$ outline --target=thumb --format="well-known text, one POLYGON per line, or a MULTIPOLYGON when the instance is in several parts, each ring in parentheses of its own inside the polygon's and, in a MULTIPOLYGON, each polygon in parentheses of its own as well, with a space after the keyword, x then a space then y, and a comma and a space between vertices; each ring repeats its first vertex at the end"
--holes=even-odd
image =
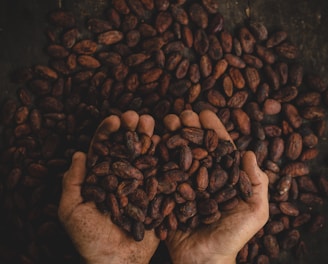
POLYGON ((253 194, 249 199, 248 197, 247 202, 254 205, 255 206, 266 206, 268 203, 268 178, 266 174, 259 168, 257 163, 255 154, 251 151, 247 151, 243 156, 242 160, 242 164, 243 170, 247 173, 252 184, 253 190, 253 194))
POLYGON ((243 169, 248 175, 251 181, 253 186, 259 185, 264 184, 262 185, 267 185, 268 183, 268 179, 266 175, 258 166, 255 154, 251 151, 246 151, 242 158, 242 165, 243 169))
POLYGON ((81 186, 84 180, 86 172, 86 155, 81 152, 76 152, 72 158, 72 162, 71 166, 68 171, 64 174, 63 178, 62 187, 62 194, 59 206, 59 218, 64 222, 71 214, 74 210, 83 200, 81 196, 81 186))

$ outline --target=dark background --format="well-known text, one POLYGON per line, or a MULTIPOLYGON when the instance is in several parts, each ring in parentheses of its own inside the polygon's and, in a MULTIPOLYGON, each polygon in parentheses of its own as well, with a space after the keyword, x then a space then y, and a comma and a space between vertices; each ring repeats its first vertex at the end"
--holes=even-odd
MULTIPOLYGON (((86 17, 95 16, 100 16, 107 5, 108 1, 100 0, 0 0, 0 100, 14 95, 18 87, 10 81, 10 75, 12 71, 18 68, 47 62, 48 58, 43 51, 46 44, 46 37, 43 31, 47 28, 46 17, 49 11, 60 6, 72 10, 83 23, 86 17)), ((328 66, 328 1, 322 0, 220 0, 220 11, 225 19, 225 27, 232 32, 235 29, 247 19, 246 8, 249 12, 250 19, 262 22, 267 26, 269 30, 282 29, 288 32, 290 40, 299 47, 302 55, 301 61, 306 71, 318 72, 328 84, 328 76, 327 72, 328 66)), ((326 227, 323 232, 307 238, 310 254, 306 260, 289 260, 288 256, 283 256, 276 263, 328 263, 328 255, 326 251, 328 247, 328 232, 326 227)), ((322 173, 326 173, 327 169, 328 146, 325 138, 321 138, 321 153, 315 165, 316 170, 322 173)))

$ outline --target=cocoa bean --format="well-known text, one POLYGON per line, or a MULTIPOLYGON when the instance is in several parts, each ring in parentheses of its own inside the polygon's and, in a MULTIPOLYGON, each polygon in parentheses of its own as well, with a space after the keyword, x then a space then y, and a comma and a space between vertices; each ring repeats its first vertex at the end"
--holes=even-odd
POLYGON ((251 31, 257 40, 262 41, 266 40, 268 37, 268 31, 266 27, 263 23, 255 21, 251 21, 249 25, 251 31))
POLYGON ((245 80, 240 71, 238 68, 231 67, 229 71, 229 76, 230 76, 232 81, 234 85, 237 89, 241 89, 244 88, 245 84, 245 80))
POLYGON ((303 203, 308 206, 315 206, 322 205, 323 203, 323 199, 317 195, 316 194, 308 193, 300 193, 299 198, 299 200, 303 203))
POLYGON ((291 104, 284 104, 282 109, 286 117, 289 122, 294 128, 298 128, 300 127, 302 123, 302 119, 298 112, 297 108, 291 104))
POLYGON ((284 31, 277 31, 270 35, 267 41, 266 42, 266 47, 271 48, 276 46, 283 42, 287 37, 287 33, 284 31))
POLYGON ((189 14, 191 21, 193 21, 196 25, 197 26, 204 29, 207 28, 208 24, 208 16, 205 11, 203 7, 200 5, 195 3, 191 5, 189 9, 189 14))
POLYGON ((193 33, 189 27, 185 26, 183 26, 181 30, 182 32, 181 31, 182 37, 182 39, 186 47, 191 48, 192 48, 193 44, 193 33))
POLYGON ((74 26, 75 24, 75 19, 72 13, 68 11, 65 11, 60 9, 54 11, 49 14, 49 21, 56 26, 65 28, 69 28, 74 26))
POLYGON ((209 47, 209 40, 207 35, 204 30, 200 29, 199 29, 195 31, 194 37, 193 46, 195 50, 199 55, 203 55, 208 51, 209 47))
POLYGON ((238 128, 243 135, 250 135, 251 130, 250 125, 250 120, 247 114, 242 110, 238 108, 239 109, 235 109, 231 112, 232 118, 236 124, 238 128))
POLYGON ((196 176, 196 180, 197 190, 201 191, 205 191, 207 189, 209 182, 208 170, 207 169, 205 166, 201 166, 198 171, 198 172, 196 176))
POLYGON ((142 180, 143 178, 143 174, 136 168, 126 161, 117 161, 112 164, 111 168, 114 174, 123 179, 131 179, 142 180))
POLYGON ((286 42, 283 43, 277 46, 276 47, 275 49, 278 55, 286 59, 294 59, 298 58, 299 54, 298 48, 294 45, 290 43, 286 42))
POLYGON ((118 180, 116 176, 112 175, 108 175, 104 177, 101 183, 101 185, 104 189, 105 190, 111 192, 115 191, 118 186, 118 180))
POLYGON ((281 211, 283 213, 289 216, 298 216, 299 214, 299 210, 296 205, 293 204, 289 202, 283 202, 279 203, 279 208, 281 211))
POLYGON ((255 263, 258 264, 269 264, 270 262, 269 257, 265 255, 261 254, 263 255, 258 255, 258 256, 255 263))
POLYGON ((147 18, 148 14, 148 13, 143 6, 141 2, 142 1, 136 0, 137 1, 127 0, 127 3, 130 8, 135 14, 144 19, 147 18))
POLYGON ((180 183, 182 184, 178 185, 177 190, 181 196, 182 197, 186 200, 188 201, 192 201, 195 200, 196 196, 195 192, 194 191, 191 186, 187 183, 180 183))
POLYGON ((300 155, 302 151, 302 146, 303 146, 302 142, 302 138, 300 134, 298 133, 292 133, 288 138, 286 142, 285 151, 285 153, 286 157, 292 160, 296 160, 300 155))
POLYGON ((304 150, 303 151, 300 157, 300 161, 309 161, 313 160, 317 157, 319 152, 318 153, 318 149, 314 149, 316 148, 312 149, 308 149, 304 150))
POLYGON ((200 62, 200 69, 201 75, 205 78, 209 76, 212 72, 212 64, 209 57, 207 55, 203 55, 202 57, 201 55, 200 62))
POLYGON ((159 33, 163 33, 164 32, 169 28, 172 23, 172 17, 170 13, 168 12, 160 12, 156 18, 155 25, 156 28, 159 33))
POLYGON ((106 194, 104 190, 98 187, 92 186, 84 186, 86 187, 82 188, 82 194, 85 200, 88 201, 93 201, 97 203, 100 203, 104 201, 106 197, 106 194))
POLYGON ((234 93, 234 94, 227 102, 227 106, 231 108, 242 108, 247 100, 248 98, 248 93, 245 91, 241 91, 234 93))
POLYGON ((314 120, 323 119, 325 115, 325 112, 323 108, 316 106, 311 106, 304 108, 301 112, 302 117, 309 120, 313 121, 314 120))
POLYGON ((145 218, 145 216, 141 209, 129 203, 128 203, 126 207, 124 209, 126 210, 124 210, 127 215, 132 218, 138 222, 144 222, 145 218))
POLYGON ((285 175, 287 176, 283 176, 279 181, 277 186, 277 190, 280 195, 282 195, 288 192, 291 187, 292 181, 292 177, 289 175, 285 175))
POLYGON ((233 44, 232 45, 233 39, 232 41, 232 36, 228 31, 224 30, 222 32, 221 30, 219 37, 220 35, 221 44, 224 52, 227 53, 231 53, 233 44))
POLYGON ((179 64, 177 67, 176 72, 176 77, 177 79, 181 79, 185 77, 187 75, 189 68, 189 60, 187 59, 183 59, 179 64))
POLYGON ((300 162, 294 162, 287 164, 284 168, 283 166, 282 172, 281 170, 282 175, 289 175, 293 177, 296 177, 305 175, 309 173, 309 168, 307 164, 300 162))
POLYGON ((164 199, 162 205, 161 211, 164 217, 169 215, 172 214, 173 211, 175 207, 175 202, 173 198, 172 197, 168 197, 164 199))
POLYGON ((301 84, 303 80, 303 74, 304 70, 302 65, 298 64, 293 64, 290 69, 289 72, 289 82, 297 87, 299 87, 301 84))
POLYGON ((307 213, 302 213, 304 214, 301 214, 296 217, 295 218, 292 223, 292 226, 295 228, 299 227, 310 221, 311 217, 311 215, 307 213))
POLYGON ((98 46, 97 43, 94 42, 90 40, 81 40, 81 41, 76 43, 73 47, 72 50, 78 54, 91 55, 95 53, 97 49, 98 46))
POLYGON ((227 187, 217 192, 214 197, 215 201, 220 204, 232 199, 233 198, 237 195, 237 192, 235 188, 229 187, 227 187))
POLYGON ((245 68, 246 65, 244 61, 239 57, 235 55, 231 54, 226 54, 224 57, 226 61, 227 61, 230 66, 235 67, 240 69, 245 68))
POLYGON ((138 187, 139 186, 139 182, 136 180, 128 181, 127 179, 126 181, 122 181, 117 187, 117 193, 120 198, 122 197, 126 197, 130 194, 134 192, 138 187))
POLYGON ((300 234, 298 230, 294 229, 292 229, 285 235, 280 244, 283 249, 289 249, 295 247, 298 243, 300 239, 300 234))
POLYGON ((210 14, 214 14, 219 12, 218 11, 219 5, 217 1, 213 0, 202 0, 202 3, 206 9, 210 14))
POLYGON ((92 18, 87 21, 87 23, 88 29, 94 33, 99 34, 97 33, 102 33, 113 29, 112 25, 107 21, 105 20, 94 18, 92 18))
MULTIPOLYGON (((109 8, 106 12, 106 14, 105 14, 111 26, 116 29, 120 27, 121 23, 121 20, 119 12, 114 8, 109 8)), ((106 31, 108 31, 107 29, 106 31)))
POLYGON ((244 54, 242 57, 243 61, 248 65, 257 69, 261 69, 263 67, 263 63, 258 57, 248 54, 244 54))
POLYGON ((208 199, 206 200, 202 200, 197 204, 198 212, 202 215, 210 215, 215 213, 218 212, 218 206, 216 201, 212 199, 208 199))
POLYGON ((263 238, 263 243, 266 251, 269 256, 273 258, 277 258, 279 255, 279 251, 280 251, 278 242, 275 236, 271 235, 265 235, 263 238))
POLYGON ((180 151, 180 168, 184 171, 188 171, 192 164, 193 155, 191 149, 187 146, 182 146, 182 147, 180 151))
MULTIPOLYGON (((179 207, 178 212, 181 214, 182 218, 181 220, 185 219, 186 220, 192 217, 196 214, 197 210, 196 202, 194 201, 187 201, 179 207)), ((183 220, 182 223, 184 222, 183 220)))
POLYGON ((22 172, 21 169, 17 168, 13 168, 15 169, 12 169, 8 175, 8 176, 7 180, 6 185, 9 190, 13 190, 16 186, 20 180, 22 176, 22 172))
POLYGON ((242 27, 239 31, 239 39, 241 43, 242 48, 245 53, 249 54, 253 52, 256 41, 254 37, 251 33, 246 27, 242 27))
POLYGON ((203 144, 204 136, 204 131, 201 129, 194 127, 186 128, 188 127, 181 129, 181 136, 189 141, 198 145, 202 145, 203 144))
POLYGON ((256 93, 258 87, 260 83, 260 76, 258 70, 255 68, 250 67, 246 67, 245 72, 245 79, 247 84, 253 93, 256 93))
POLYGON ((219 168, 214 168, 212 172, 210 172, 209 179, 209 183, 208 190, 210 193, 214 193, 220 189, 224 186, 228 179, 228 174, 223 170, 219 168))
POLYGON ((242 54, 242 49, 241 42, 236 38, 234 38, 233 41, 233 45, 235 54, 240 57, 242 54))
POLYGON ((233 94, 233 89, 234 89, 232 80, 230 76, 229 75, 225 75, 223 78, 223 87, 225 94, 229 97, 231 97, 233 94))
POLYGON ((270 65, 274 63, 276 61, 276 57, 272 50, 270 49, 268 49, 262 46, 257 44, 255 47, 256 54, 260 57, 260 59, 270 65))
POLYGON ((280 221, 270 221, 272 222, 268 222, 265 227, 266 233, 270 235, 275 235, 279 233, 284 230, 284 224, 280 221))
POLYGON ((215 35, 209 35, 208 37, 209 43, 208 54, 211 59, 216 61, 221 59, 223 56, 223 52, 221 44, 218 39, 215 35))

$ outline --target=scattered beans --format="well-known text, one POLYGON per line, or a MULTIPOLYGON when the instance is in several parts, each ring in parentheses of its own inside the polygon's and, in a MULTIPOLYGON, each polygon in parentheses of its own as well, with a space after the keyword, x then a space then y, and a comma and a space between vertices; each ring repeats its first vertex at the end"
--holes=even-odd
POLYGON ((167 228, 195 228, 197 216, 203 225, 220 220, 220 211, 232 208, 238 201, 235 187, 242 189, 246 198, 252 192, 243 185, 247 182, 242 175, 242 183, 238 183, 238 166, 231 161, 237 159, 232 153, 254 150, 260 167, 268 174, 270 182, 270 218, 267 224, 242 250, 237 260, 241 262, 267 263, 278 256, 280 249, 292 250, 300 255, 304 246, 301 230, 316 232, 324 225, 324 219, 319 210, 328 189, 327 179, 322 175, 315 180, 310 173, 309 162, 317 157, 319 140, 325 133, 326 123, 327 86, 319 76, 305 72, 298 60, 300 53, 285 31, 269 32, 262 23, 254 22, 241 27, 234 36, 224 28, 224 20, 216 1, 174 4, 169 1, 113 1, 104 18, 90 18, 86 24, 91 34, 81 34, 71 12, 56 10, 49 14, 48 46, 49 64, 30 67, 15 74, 14 81, 20 84, 16 98, 7 100, 2 106, 1 119, 3 138, 0 166, 3 172, 0 184, 0 199, 6 217, 3 221, 8 230, 8 241, 15 245, 6 256, 7 260, 47 263, 55 259, 59 264, 77 257, 67 249, 68 238, 64 236, 56 212, 60 194, 62 174, 68 169, 70 157, 77 149, 88 153, 88 168, 96 167, 86 180, 85 197, 97 201, 100 210, 111 210, 114 221, 133 234, 136 240, 142 240, 144 229, 159 224, 161 216, 166 218, 167 227, 161 224, 155 229, 158 236, 164 240, 167 228), (127 221, 120 222, 122 208, 126 215, 135 221, 132 227, 127 221), (106 118, 112 118, 110 127, 103 126, 96 134, 97 127, 106 118), (99 157, 111 157, 110 167, 99 161, 99 157), (158 177, 158 170, 164 171, 163 178, 158 177), (55 243, 41 243, 46 240, 60 241, 55 243), (110 139, 110 145, 99 144, 110 139), (167 181, 171 176, 177 178, 173 182, 167 181), (151 208, 149 221, 146 208, 151 208), (204 142, 198 145, 202 133, 204 142), (235 145, 237 152, 229 148, 235 145), (232 137, 234 144, 227 142, 232 137), (127 160, 134 160, 132 166, 127 160))

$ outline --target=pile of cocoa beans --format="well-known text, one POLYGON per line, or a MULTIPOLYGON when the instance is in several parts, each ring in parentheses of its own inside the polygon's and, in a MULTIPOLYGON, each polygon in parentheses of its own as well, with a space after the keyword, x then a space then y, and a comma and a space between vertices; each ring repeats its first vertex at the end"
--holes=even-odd
MULTIPOLYGON (((61 9, 51 12, 48 17, 49 25, 46 32, 49 41, 45 50, 49 56, 49 63, 45 65, 32 65, 13 74, 13 79, 17 84, 17 97, 8 99, 2 106, 1 119, 1 133, 2 137, 0 159, 1 176, 0 187, 0 204, 3 215, 0 220, 0 259, 5 263, 78 263, 78 255, 56 217, 61 191, 61 182, 63 174, 68 168, 73 153, 78 150, 88 152, 92 137, 102 120, 111 115, 119 117, 126 111, 135 111, 139 116, 148 115, 154 119, 154 134, 162 138, 167 130, 164 119, 167 115, 174 114, 178 116, 185 110, 191 110, 197 114, 209 109, 221 120, 239 151, 251 150, 255 152, 259 166, 267 173, 269 180, 270 218, 268 222, 240 252, 237 259, 238 263, 269 263, 270 259, 278 258, 280 251, 294 251, 299 258, 307 250, 301 232, 318 232, 326 222, 321 212, 325 198, 328 194, 328 181, 326 175, 312 175, 309 164, 319 155, 317 147, 326 131, 326 111, 324 106, 328 103, 327 85, 316 73, 306 73, 299 61, 300 52, 284 31, 269 32, 263 23, 250 21, 236 29, 235 35, 224 28, 224 20, 216 0, 185 1, 181 0, 112 0, 103 17, 89 18, 84 26, 79 24, 71 12, 61 9)), ((119 137, 130 136, 126 129, 119 137)))
POLYGON ((139 241, 143 239, 145 230, 155 228, 156 235, 162 240, 166 240, 168 231, 179 229, 184 231, 197 228, 200 223, 208 225, 218 221, 221 216, 221 211, 232 210, 238 203, 240 198, 249 198, 252 194, 252 184, 246 172, 240 169, 240 154, 231 141, 218 137, 225 133, 219 130, 224 128, 217 116, 209 110, 202 111, 199 116, 191 110, 184 110, 180 115, 170 114, 164 118, 165 126, 170 129, 161 137, 152 134, 155 123, 150 115, 139 115, 132 110, 122 113, 121 118, 112 114, 99 127, 92 142, 88 155, 88 173, 81 193, 85 201, 93 201, 99 209, 110 214, 111 220, 128 232, 133 234, 134 240, 139 241))

